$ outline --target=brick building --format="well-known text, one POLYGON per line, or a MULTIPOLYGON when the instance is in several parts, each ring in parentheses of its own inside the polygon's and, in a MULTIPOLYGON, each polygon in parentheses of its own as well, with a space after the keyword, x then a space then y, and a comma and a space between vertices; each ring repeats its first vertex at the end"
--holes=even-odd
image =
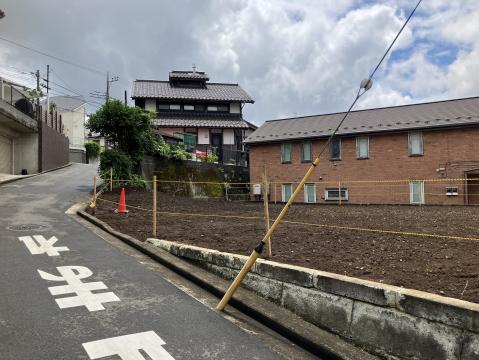
MULTIPOLYGON (((300 193, 297 201, 315 203, 372 203, 411 204, 479 204, 479 172, 479 97, 356 111, 351 113, 322 155, 320 163, 312 174, 310 181, 300 193)), ((250 182, 259 183, 265 168, 270 183, 270 199, 276 201, 286 201, 334 130, 344 113, 320 115, 267 121, 245 140, 250 148, 250 182)))

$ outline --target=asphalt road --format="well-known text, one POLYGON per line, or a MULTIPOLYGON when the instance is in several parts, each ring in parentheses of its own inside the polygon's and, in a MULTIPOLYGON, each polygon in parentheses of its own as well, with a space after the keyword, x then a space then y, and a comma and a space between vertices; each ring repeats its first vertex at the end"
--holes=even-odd
POLYGON ((117 248, 97 236, 64 213, 70 206, 87 197, 96 167, 85 165, 75 165, 57 171, 0 186, 0 356, 1 360, 110 359, 138 360, 189 359, 275 359, 280 357, 257 339, 179 289, 117 248), (16 231, 7 227, 26 224, 42 225, 43 229, 16 231))

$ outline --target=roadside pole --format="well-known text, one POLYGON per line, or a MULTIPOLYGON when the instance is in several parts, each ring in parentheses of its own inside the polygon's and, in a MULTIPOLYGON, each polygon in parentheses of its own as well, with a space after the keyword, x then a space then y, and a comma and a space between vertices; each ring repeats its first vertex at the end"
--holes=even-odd
MULTIPOLYGON (((264 169, 263 178, 263 199, 264 209, 265 229, 266 233, 268 232, 270 227, 269 206, 269 191, 267 177, 266 172, 266 168, 264 169)), ((271 240, 271 236, 266 239, 268 240, 267 241, 268 257, 271 257, 272 255, 271 240)))
POLYGON ((156 238, 157 234, 157 178, 155 175, 153 178, 153 199, 152 226, 152 236, 156 238))
POLYGON ((96 208, 97 193, 96 186, 96 174, 93 178, 93 200, 90 206, 92 208, 96 208))
POLYGON ((112 191, 113 179, 113 169, 111 166, 110 171, 110 192, 112 191))

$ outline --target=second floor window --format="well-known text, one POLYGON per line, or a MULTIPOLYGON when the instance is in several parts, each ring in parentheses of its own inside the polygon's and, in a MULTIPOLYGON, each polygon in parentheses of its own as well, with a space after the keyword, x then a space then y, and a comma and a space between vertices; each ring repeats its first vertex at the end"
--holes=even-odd
POLYGON ((183 108, 185 111, 193 111, 195 110, 195 106, 193 105, 184 105, 183 108))
POLYGON ((310 141, 306 141, 301 143, 301 161, 304 162, 308 162, 312 161, 312 144, 310 141))
POLYGON ((166 110, 179 111, 181 110, 181 108, 180 104, 171 104, 159 103, 157 106, 158 111, 166 110))
POLYGON ((422 133, 420 132, 409 132, 408 135, 408 146, 409 156, 414 156, 423 155, 423 144, 422 133))
POLYGON ((369 137, 367 136, 358 136, 360 137, 356 137, 356 142, 357 158, 360 159, 368 159, 369 157, 369 137))
POLYGON ((330 160, 340 160, 341 158, 341 139, 336 137, 333 137, 330 143, 330 160))
POLYGON ((292 144, 290 143, 283 143, 281 146, 281 162, 284 163, 291 163, 292 159, 292 144))

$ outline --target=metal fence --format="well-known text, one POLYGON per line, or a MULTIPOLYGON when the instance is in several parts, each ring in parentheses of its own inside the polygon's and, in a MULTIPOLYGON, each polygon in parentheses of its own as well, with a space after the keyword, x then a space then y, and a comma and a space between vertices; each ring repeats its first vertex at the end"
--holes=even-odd
POLYGON ((3 82, 2 99, 8 103, 13 106, 18 110, 31 117, 37 120, 40 109, 38 105, 34 103, 34 101, 23 92, 19 90, 16 86, 8 83, 3 82))

